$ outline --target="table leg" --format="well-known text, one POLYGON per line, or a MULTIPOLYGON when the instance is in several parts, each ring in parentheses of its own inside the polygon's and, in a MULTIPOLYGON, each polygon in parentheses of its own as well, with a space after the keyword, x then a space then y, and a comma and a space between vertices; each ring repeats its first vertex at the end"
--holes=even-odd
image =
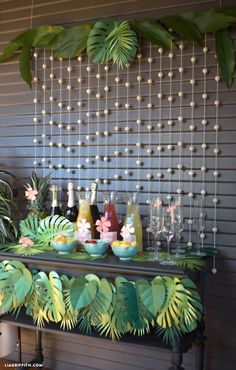
POLYGON ((172 366, 168 369, 171 370, 185 370, 181 365, 183 360, 183 356, 181 343, 176 339, 173 342, 172 346, 171 363, 172 366))

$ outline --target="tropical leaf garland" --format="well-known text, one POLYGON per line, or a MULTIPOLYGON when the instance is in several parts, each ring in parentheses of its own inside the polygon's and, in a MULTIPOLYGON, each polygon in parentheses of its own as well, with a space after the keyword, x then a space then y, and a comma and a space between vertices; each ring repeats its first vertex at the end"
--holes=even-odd
POLYGON ((8 43, 0 57, 0 62, 4 62, 18 53, 20 61, 20 70, 22 78, 31 86, 32 77, 31 73, 32 51, 35 47, 53 51, 57 57, 66 58, 70 58, 77 56, 87 48, 87 52, 91 60, 95 63, 105 63, 112 60, 121 67, 135 58, 137 47, 137 34, 148 41, 165 49, 175 48, 175 42, 182 39, 193 42, 201 43, 203 33, 212 33, 218 46, 216 47, 217 59, 225 82, 228 87, 231 87, 235 66, 235 52, 234 47, 229 36, 229 28, 236 23, 236 7, 223 7, 205 12, 193 12, 180 15, 165 17, 159 20, 151 20, 147 19, 124 21, 120 21, 112 19, 106 19, 96 22, 94 26, 84 24, 66 28, 59 26, 47 25, 33 28, 25 31, 8 43), (230 60, 225 59, 225 55, 230 56, 230 60), (223 53, 220 46, 223 46, 223 53))
POLYGON ((157 333, 164 335, 165 340, 171 342, 176 335, 180 337, 186 333, 193 331, 201 320, 202 308, 200 297, 193 282, 185 277, 159 276, 149 282, 145 279, 140 279, 135 282, 129 281, 122 277, 117 277, 114 284, 104 278, 100 279, 95 275, 91 274, 74 278, 70 278, 65 275, 60 276, 52 270, 48 275, 44 272, 30 272, 22 263, 15 261, 3 261, 0 265, 0 304, 5 311, 18 312, 24 305, 27 312, 38 326, 42 326, 46 322, 60 323, 62 329, 71 329, 78 324, 79 330, 86 333, 91 333, 92 329, 97 331, 102 335, 109 336, 113 339, 119 339, 123 334, 128 333, 142 335, 149 332, 151 328, 156 327, 157 333))

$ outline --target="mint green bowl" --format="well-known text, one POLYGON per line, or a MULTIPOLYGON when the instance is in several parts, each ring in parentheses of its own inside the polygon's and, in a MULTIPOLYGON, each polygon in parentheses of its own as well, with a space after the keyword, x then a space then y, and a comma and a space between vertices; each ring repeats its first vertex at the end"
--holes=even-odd
POLYGON ((64 254, 64 255, 68 254, 75 248, 78 243, 78 241, 76 240, 66 242, 62 242, 53 240, 51 243, 51 244, 56 251, 60 254, 64 254))
POLYGON ((93 239, 97 242, 96 244, 83 242, 83 244, 85 251, 93 257, 97 257, 102 256, 105 252, 106 254, 109 244, 109 243, 104 240, 100 239, 93 239))
POLYGON ((139 247, 137 246, 124 247, 120 246, 112 246, 112 250, 115 255, 121 260, 131 260, 133 256, 135 256, 137 254, 138 250, 139 247))

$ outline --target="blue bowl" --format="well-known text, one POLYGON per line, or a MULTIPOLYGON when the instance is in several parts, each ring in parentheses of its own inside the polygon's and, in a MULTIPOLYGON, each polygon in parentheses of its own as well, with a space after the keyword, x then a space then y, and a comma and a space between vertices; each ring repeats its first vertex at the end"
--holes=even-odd
POLYGON ((62 242, 53 240, 51 243, 51 244, 56 251, 60 254, 68 254, 75 248, 78 243, 78 241, 76 240, 66 242, 62 242))
POLYGON ((88 254, 89 254, 94 257, 98 257, 102 255, 107 252, 107 251, 109 244, 109 243, 101 239, 93 239, 97 242, 96 244, 88 243, 84 242, 83 244, 84 248, 88 254))
POLYGON ((112 250, 115 255, 121 260, 131 260, 133 256, 137 254, 138 250, 139 247, 137 246, 124 247, 120 246, 112 246, 112 250))

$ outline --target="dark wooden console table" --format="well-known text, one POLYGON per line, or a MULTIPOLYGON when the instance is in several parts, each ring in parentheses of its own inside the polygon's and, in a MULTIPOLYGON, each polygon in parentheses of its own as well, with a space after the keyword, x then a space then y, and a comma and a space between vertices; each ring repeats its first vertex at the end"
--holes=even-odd
MULTIPOLYGON (((34 256, 23 257, 15 254, 2 252, 0 255, 0 261, 5 260, 16 260, 26 264, 28 268, 42 270, 46 272, 53 270, 59 273, 65 273, 71 276, 76 275, 90 273, 94 273, 105 277, 114 278, 120 274, 130 280, 134 280, 141 277, 152 278, 158 275, 167 276, 187 276, 194 280, 198 285, 202 301, 204 297, 204 273, 200 272, 190 273, 186 270, 175 266, 166 266, 160 265, 156 262, 143 262, 119 261, 116 257, 112 255, 100 260, 77 260, 65 258, 58 258, 54 252, 49 252, 34 256)), ((121 340, 126 342, 165 348, 171 350, 171 366, 168 370, 185 370, 182 366, 183 354, 189 350, 195 342, 198 347, 196 358, 196 370, 203 370, 204 354, 204 344, 205 340, 204 331, 204 318, 197 330, 184 336, 181 340, 175 339, 172 345, 166 345, 162 340, 153 333, 140 337, 129 335, 125 335, 121 340)), ((24 328, 35 329, 36 337, 36 350, 35 357, 32 362, 43 363, 43 355, 41 343, 41 336, 42 332, 60 332, 65 335, 87 335, 78 331, 78 328, 68 331, 60 329, 59 325, 51 323, 39 329, 34 324, 31 317, 27 316, 23 311, 16 317, 9 314, 4 314, 0 316, 0 321, 6 322, 19 328, 24 328)), ((19 362, 21 362, 21 344, 19 339, 19 362)), ((99 335, 94 332, 92 336, 99 338, 99 335)))

